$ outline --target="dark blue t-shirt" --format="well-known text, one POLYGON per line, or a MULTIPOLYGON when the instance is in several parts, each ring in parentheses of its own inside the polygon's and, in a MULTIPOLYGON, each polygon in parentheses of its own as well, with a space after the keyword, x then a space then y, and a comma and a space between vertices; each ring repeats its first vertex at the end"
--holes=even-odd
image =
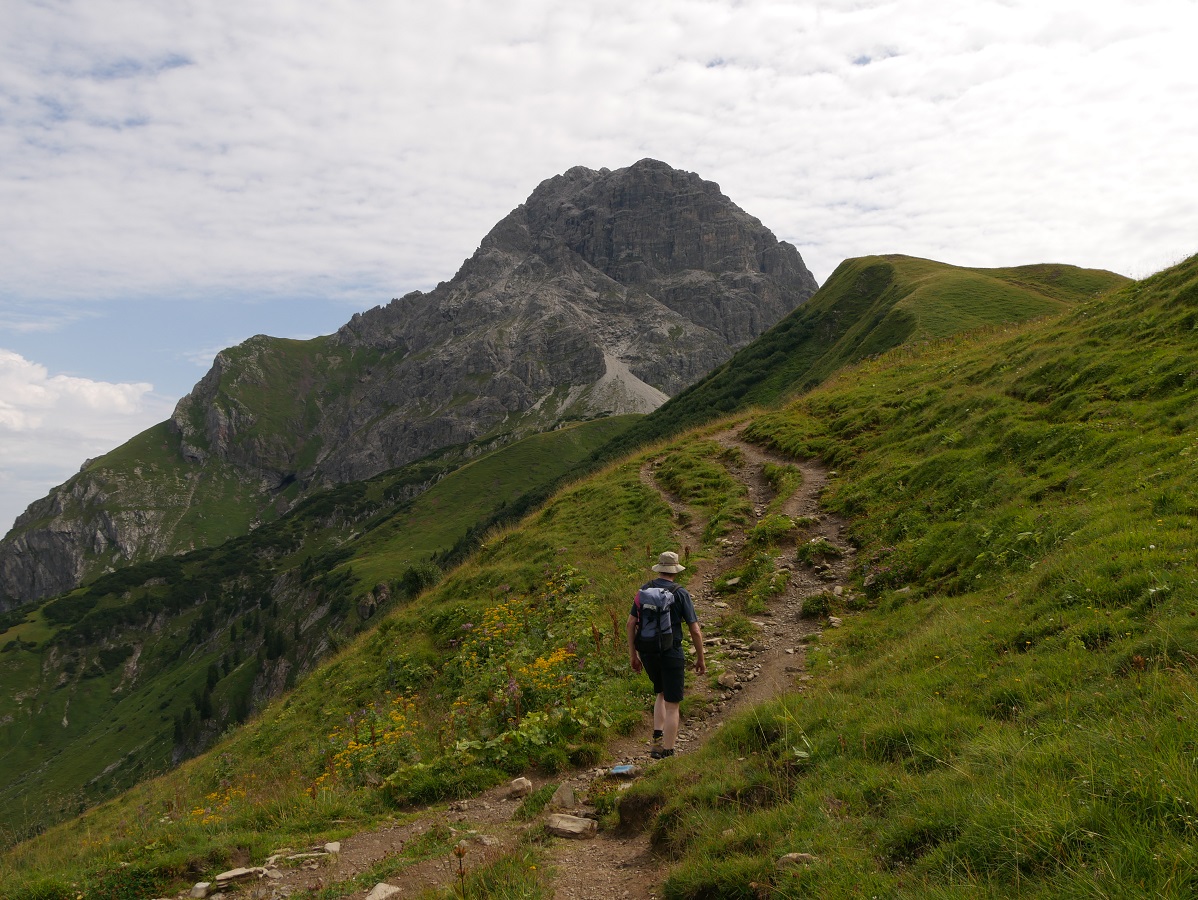
MULTIPOLYGON (((641 589, 652 587, 658 587, 672 590, 675 600, 670 606, 671 616, 671 626, 674 637, 674 647, 681 646, 683 631, 682 622, 688 624, 697 622, 697 617, 690 594, 676 582, 661 578, 656 578, 643 585, 641 589)), ((639 620, 639 608, 635 595, 630 614, 639 620)))

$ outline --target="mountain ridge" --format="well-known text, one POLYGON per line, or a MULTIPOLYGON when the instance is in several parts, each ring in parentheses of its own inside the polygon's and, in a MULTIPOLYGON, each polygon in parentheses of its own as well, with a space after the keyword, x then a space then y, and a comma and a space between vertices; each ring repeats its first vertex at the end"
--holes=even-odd
POLYGON ((798 253, 722 194, 716 184, 650 159, 620 170, 575 168, 547 180, 490 231, 453 277, 427 293, 414 292, 354 316, 334 334, 300 342, 258 335, 217 355, 212 368, 178 404, 167 424, 98 459, 27 510, 0 544, 0 610, 69 589, 101 572, 164 554, 214 545, 274 519, 314 490, 371 477, 451 445, 483 449, 582 418, 645 411, 700 377, 815 292, 816 285, 798 253))

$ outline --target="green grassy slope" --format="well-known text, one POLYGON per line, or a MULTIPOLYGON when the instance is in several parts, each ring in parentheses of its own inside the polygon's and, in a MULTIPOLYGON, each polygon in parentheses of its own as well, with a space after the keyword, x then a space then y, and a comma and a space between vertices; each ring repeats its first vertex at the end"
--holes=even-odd
POLYGON ((453 547, 457 541, 498 512, 562 478, 568 478, 575 467, 580 464, 597 448, 620 434, 642 417, 631 415, 607 418, 530 437, 512 446, 469 463, 413 501, 403 516, 382 523, 356 543, 353 558, 348 562, 365 582, 372 583, 394 577, 407 566, 453 547))
POLYGON ((337 346, 329 335, 301 341, 259 335, 222 352, 223 363, 218 382, 210 395, 204 394, 198 402, 183 401, 195 421, 190 422, 189 440, 203 450, 210 450, 203 416, 208 415, 208 404, 219 410, 230 424, 228 444, 224 452, 231 458, 279 473, 307 471, 315 462, 322 446, 317 432, 324 407, 347 399, 365 372, 380 361, 379 352, 362 350, 351 351, 337 346))
POLYGON ((963 331, 1018 322, 1049 315, 1126 283, 1128 279, 1110 272, 1049 264, 997 269, 969 269, 912 257, 889 255, 845 260, 811 299, 695 385, 670 400, 602 452, 605 459, 615 458, 644 442, 661 439, 687 427, 754 405, 768 405, 818 384, 844 366, 903 344, 941 338, 963 331))
MULTIPOLYGON (((678 862, 662 892, 665 897, 1192 897, 1198 890, 1195 662, 1198 657, 1198 573, 1193 548, 1198 410, 1198 266, 1198 256, 1172 270, 1073 306, 1061 317, 903 347, 846 369, 787 407, 749 415, 749 437, 796 456, 819 456, 837 470, 824 502, 850 518, 860 564, 853 600, 834 612, 845 620, 808 649, 812 679, 804 691, 732 721, 701 752, 676 758, 625 793, 627 809, 651 810, 653 844, 678 862), (780 870, 774 861, 789 851, 815 854, 811 864, 780 870)), ((645 703, 643 686, 626 679, 618 632, 629 590, 673 528, 668 508, 639 479, 636 457, 568 489, 522 525, 490 536, 482 550, 417 603, 405 603, 213 753, 5 855, 0 872, 15 897, 67 897, 75 881, 97 898, 137 881, 147 895, 182 885, 188 874, 247 850, 256 859, 278 844, 343 835, 409 803, 474 789, 527 766, 590 765, 607 734, 636 720, 645 703)), ((691 435, 650 452, 704 517, 736 516, 738 500, 716 445, 691 435)))
MULTIPOLYGON (((673 525, 670 509, 640 480, 635 462, 569 489, 533 518, 535 526, 493 534, 485 549, 415 603, 403 603, 297 686, 291 696, 228 737, 216 750, 8 853, 0 866, 0 875, 12 896, 65 897, 72 883, 86 887, 88 898, 164 890, 194 870, 230 860, 240 847, 258 856, 279 840, 301 846, 319 834, 346 833, 400 803, 469 791, 533 764, 553 770, 572 764, 594 764, 611 732, 639 722, 644 690, 626 670, 623 627, 632 584, 644 575, 647 546, 662 546, 673 525)), ((699 463, 712 477, 718 481, 719 465, 699 463)))
POLYGON ((798 403, 755 419, 748 434, 788 453, 822 456, 839 471, 825 502, 853 519, 852 539, 861 547, 860 595, 809 654, 815 687, 745 717, 710 746, 635 789, 632 802, 658 807, 653 839, 681 860, 664 893, 666 897, 751 896, 750 882, 768 886, 772 897, 1189 897, 1198 893, 1198 691, 1198 572, 1194 549, 1198 434, 1198 262, 1198 258, 1076 309, 1064 319, 928 349, 905 349, 853 369, 798 403), (780 872, 773 861, 787 852, 811 852, 819 862, 780 872))
POLYGON ((0 638, 0 758, 9 777, 0 784, 0 825, 20 833, 70 814, 170 766, 172 760, 212 741, 224 728, 244 719, 267 692, 288 682, 364 626, 363 599, 386 605, 429 579, 427 557, 450 548, 461 533, 531 490, 556 479, 636 418, 631 416, 592 422, 529 438, 452 471, 438 458, 305 500, 285 518, 220 547, 122 569, 70 594, 4 617, 0 638), (441 480, 414 501, 402 502, 403 489, 438 476, 441 480))

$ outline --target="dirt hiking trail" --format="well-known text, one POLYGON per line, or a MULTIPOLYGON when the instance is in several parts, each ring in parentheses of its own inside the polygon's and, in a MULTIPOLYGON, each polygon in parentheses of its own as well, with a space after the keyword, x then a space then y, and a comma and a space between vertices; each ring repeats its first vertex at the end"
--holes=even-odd
MULTIPOLYGON (((842 553, 814 566, 800 563, 790 547, 775 558, 778 568, 791 570, 785 591, 773 597, 764 613, 748 615, 759 633, 748 642, 726 637, 713 628, 728 607, 713 590, 717 578, 741 564, 746 531, 736 528, 717 543, 704 558, 692 558, 690 578, 684 578, 704 630, 709 674, 701 679, 688 669, 686 695, 707 701, 694 706, 701 711, 684 719, 676 747, 680 755, 697 749, 734 713, 790 691, 804 691, 806 642, 824 626, 839 620, 800 618, 804 599, 821 593, 847 593, 854 552, 841 536, 844 520, 820 511, 819 500, 830 473, 823 466, 779 456, 740 439, 734 430, 712 438, 730 451, 724 461, 731 474, 747 486, 752 526, 776 497, 763 471, 766 463, 797 468, 802 472, 802 484, 778 511, 793 518, 806 517, 811 523, 800 532, 799 543, 822 538, 842 553), (717 673, 722 673, 723 685, 712 687, 717 673)), ((208 898, 273 900, 306 890, 319 890, 359 876, 431 829, 448 829, 465 844, 464 866, 472 870, 517 847, 524 832, 541 825, 549 812, 598 818, 586 801, 588 787, 617 764, 632 764, 642 770, 671 763, 648 757, 651 720, 648 714, 642 727, 608 745, 610 758, 603 767, 548 777, 528 775, 535 788, 552 781, 572 787, 578 804, 570 809, 548 810, 530 822, 512 818, 522 800, 513 798, 507 783, 468 800, 430 806, 413 821, 355 835, 340 842, 339 852, 303 864, 309 867, 276 869, 221 893, 214 883, 208 898)), ((558 900, 649 900, 657 897, 673 860, 654 854, 644 830, 628 835, 602 831, 588 839, 553 838, 541 851, 558 900)), ((413 864, 387 879, 394 892, 379 891, 376 895, 405 900, 431 888, 452 887, 458 880, 458 858, 451 854, 413 864)), ((700 548, 705 521, 656 483, 653 458, 640 469, 641 481, 660 493, 676 514, 675 549, 700 548)), ((345 894, 349 898, 367 898, 370 888, 345 894)))

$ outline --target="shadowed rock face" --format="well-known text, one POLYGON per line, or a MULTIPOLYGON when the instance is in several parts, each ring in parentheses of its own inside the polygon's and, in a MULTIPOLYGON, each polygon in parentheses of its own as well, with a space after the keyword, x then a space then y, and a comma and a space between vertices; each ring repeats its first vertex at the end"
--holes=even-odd
POLYGON ((45 498, 0 545, 0 607, 66 590, 98 568, 184 549, 197 540, 171 532, 172 504, 202 505, 215 468, 242 484, 239 502, 260 510, 273 500, 271 490, 295 480, 308 489, 370 477, 450 445, 512 439, 577 418, 652 410, 669 396, 697 380, 811 296, 817 287, 798 252, 721 194, 718 185, 654 160, 644 160, 622 170, 576 168, 541 183, 526 201, 497 224, 451 280, 357 315, 331 338, 305 345, 258 336, 219 355, 211 370, 179 404, 169 424, 186 470, 159 488, 97 463, 45 498), (146 501, 128 496, 132 480, 141 499, 150 491, 154 513, 147 519, 146 501), (71 500, 53 503, 58 491, 71 500))

